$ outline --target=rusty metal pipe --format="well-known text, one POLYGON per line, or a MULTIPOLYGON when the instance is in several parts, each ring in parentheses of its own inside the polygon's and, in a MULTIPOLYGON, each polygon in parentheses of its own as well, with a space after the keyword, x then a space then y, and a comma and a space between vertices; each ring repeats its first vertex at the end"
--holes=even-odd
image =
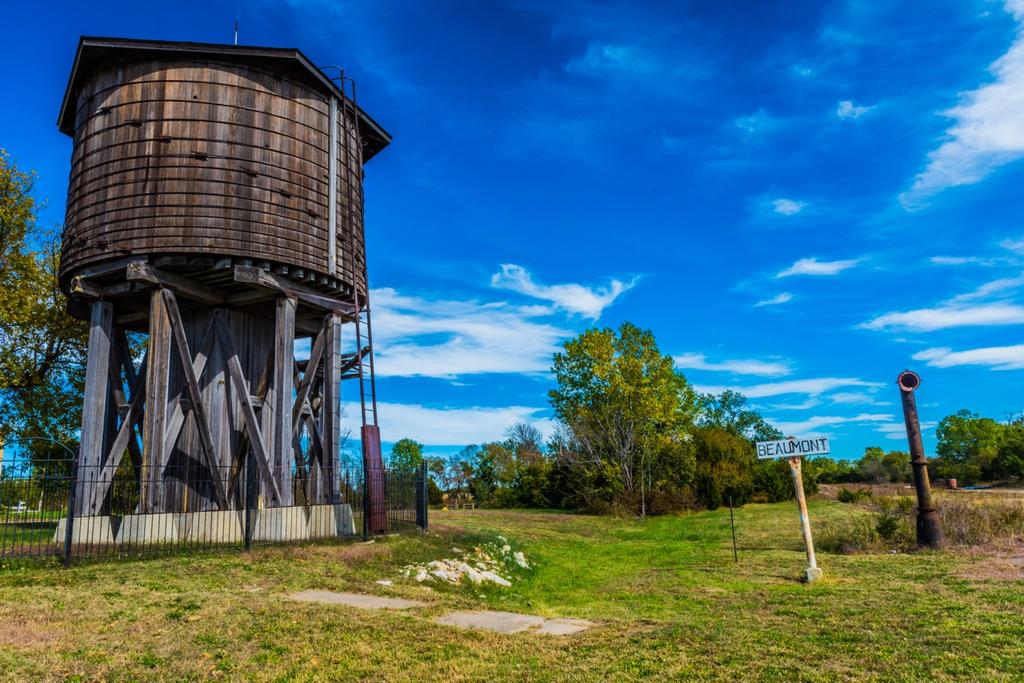
POLYGON ((920 377, 912 371, 906 370, 896 378, 900 393, 911 459, 912 470, 918 505, 916 523, 917 546, 937 548, 944 546, 944 535, 937 511, 932 502, 930 484, 914 393, 920 385, 920 377))

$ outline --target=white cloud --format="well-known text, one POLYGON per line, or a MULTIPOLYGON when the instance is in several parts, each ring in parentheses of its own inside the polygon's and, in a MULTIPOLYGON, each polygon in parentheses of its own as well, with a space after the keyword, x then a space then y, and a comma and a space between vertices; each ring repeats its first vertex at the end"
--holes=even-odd
POLYGON ((958 295, 950 299, 948 303, 955 305, 989 298, 995 295, 1012 291, 1017 289, 1024 285, 1024 273, 1020 276, 1011 278, 1002 278, 990 281, 983 284, 978 287, 973 291, 958 295))
MULTIPOLYGON (((906 440, 906 428, 904 423, 900 422, 891 422, 882 424, 876 426, 874 430, 884 435, 884 438, 892 440, 906 440)), ((920 427, 922 431, 930 430, 937 426, 937 422, 931 421, 920 421, 920 427)))
POLYGON ((1006 239, 1000 242, 1000 246, 1006 249, 1017 253, 1024 254, 1024 238, 1017 240, 1006 239))
MULTIPOLYGON (((382 437, 391 442, 407 436, 430 446, 476 444, 501 438, 506 428, 519 421, 527 422, 535 426, 546 436, 553 431, 552 421, 543 415, 544 409, 523 406, 435 408, 416 404, 405 404, 380 402, 377 407, 382 437)), ((358 427, 357 422, 360 408, 358 403, 346 403, 344 407, 352 433, 358 438, 358 427)))
POLYGON ((925 308, 901 312, 892 312, 881 315, 859 325, 862 329, 879 330, 897 329, 918 332, 925 332, 958 327, 1024 324, 1024 306, 1007 303, 990 303, 970 306, 956 305, 945 305, 933 308, 925 308))
POLYGON ((809 436, 816 435, 815 431, 823 427, 832 427, 844 424, 866 422, 884 422, 894 419, 891 414, 862 414, 850 417, 836 416, 815 416, 801 421, 783 422, 770 421, 774 426, 786 435, 801 436, 809 436))
POLYGON ((932 264, 939 265, 949 265, 953 266, 970 264, 986 266, 994 265, 994 260, 977 257, 943 256, 932 256, 929 260, 932 264))
POLYGON ((865 381, 857 378, 844 378, 827 377, 797 380, 789 380, 744 386, 693 386, 698 392, 718 394, 727 389, 739 392, 749 398, 759 398, 789 394, 803 394, 811 396, 817 396, 832 390, 845 387, 882 387, 881 383, 865 381))
POLYGON ((494 274, 491 279, 492 286, 510 290, 532 297, 552 302, 562 310, 596 320, 608 306, 612 305, 621 294, 635 286, 637 277, 628 282, 612 279, 607 287, 589 287, 574 283, 554 285, 543 285, 534 281, 530 273, 522 267, 514 264, 502 264, 499 272, 494 274))
POLYGON ((947 188, 979 182, 998 168, 1024 156, 1024 86, 1024 0, 1005 0, 1004 7, 1019 23, 1016 37, 1009 50, 989 67, 993 80, 972 91, 962 94, 961 103, 942 114, 954 121, 945 134, 945 141, 929 154, 926 167, 915 179, 910 189, 900 195, 901 204, 909 210, 920 207, 927 198, 947 188))
POLYGON ((973 365, 987 366, 994 370, 1011 370, 1024 369, 1024 345, 1013 345, 1009 346, 988 347, 957 351, 943 347, 930 348, 919 352, 913 355, 913 359, 926 361, 929 366, 945 368, 954 366, 973 365))
POLYGON ((870 394, 863 392, 837 392, 828 396, 829 400, 834 404, 845 405, 850 405, 863 404, 875 406, 887 406, 892 404, 887 401, 880 401, 870 394))
POLYGON ((717 362, 709 362, 704 354, 696 353, 688 353, 674 356, 675 365, 679 368, 724 372, 746 375, 769 376, 781 376, 789 374, 791 370, 787 365, 777 362, 770 362, 753 359, 736 359, 717 362))
POLYGON ((959 327, 1024 324, 1024 307, 1010 301, 998 301, 983 303, 986 299, 1003 297, 1024 285, 1024 273, 1018 276, 996 279, 982 284, 973 290, 955 296, 933 307, 906 311, 885 313, 859 325, 861 329, 880 330, 896 329, 923 332, 959 327))
POLYGON ((541 373, 547 371, 562 339, 571 336, 573 332, 534 319, 548 309, 538 311, 531 307, 516 307, 504 302, 482 303, 475 301, 434 300, 402 295, 392 288, 372 290, 376 356, 375 372, 380 376, 417 376, 447 378, 476 373, 541 373))
POLYGON ((855 105, 853 101, 849 100, 839 101, 836 110, 836 115, 841 119, 855 119, 859 118, 873 109, 873 106, 863 106, 855 105))
POLYGON ((831 261, 820 261, 815 257, 798 259, 793 265, 777 274, 775 278, 781 278, 798 275, 831 276, 856 266, 862 259, 851 259, 831 261))
POLYGON ((772 297, 760 301, 755 304, 755 307, 772 306, 786 303, 792 300, 793 296, 790 292, 782 292, 772 297))
POLYGON ((789 216, 798 214, 807 206, 807 202, 784 198, 778 198, 771 202, 773 211, 779 214, 789 216))

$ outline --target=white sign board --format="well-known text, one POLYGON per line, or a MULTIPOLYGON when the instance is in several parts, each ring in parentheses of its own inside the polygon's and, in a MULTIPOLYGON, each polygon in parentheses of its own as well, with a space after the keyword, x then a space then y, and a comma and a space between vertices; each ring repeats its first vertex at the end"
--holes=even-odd
POLYGON ((757 455, 759 459, 764 459, 794 457, 801 457, 830 454, 829 442, 827 437, 800 438, 794 438, 756 443, 757 455))

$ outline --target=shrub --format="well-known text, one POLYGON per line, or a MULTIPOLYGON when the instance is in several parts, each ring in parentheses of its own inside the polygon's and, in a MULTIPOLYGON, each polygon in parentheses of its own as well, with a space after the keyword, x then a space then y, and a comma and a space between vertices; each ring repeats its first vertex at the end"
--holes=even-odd
POLYGON ((864 501, 870 501, 872 496, 870 489, 862 487, 855 490, 843 488, 838 491, 837 500, 844 503, 854 503, 864 501))

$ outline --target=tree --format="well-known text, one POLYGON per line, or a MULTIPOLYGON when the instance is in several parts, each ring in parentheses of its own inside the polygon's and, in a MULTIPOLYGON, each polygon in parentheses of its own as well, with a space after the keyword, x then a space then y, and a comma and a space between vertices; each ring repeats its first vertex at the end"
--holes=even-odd
POLYGON ((721 427, 701 427, 694 432, 696 467, 694 490, 699 501, 707 508, 712 510, 731 500, 733 504, 739 506, 748 502, 753 491, 753 475, 758 462, 749 441, 741 436, 721 427))
POLYGON ((390 467, 395 473, 412 474, 418 472, 423 462, 423 445, 410 438, 404 438, 394 443, 392 447, 389 460, 390 467))
MULTIPOLYGON (((564 344, 564 351, 555 355, 553 369, 558 386, 548 393, 557 418, 571 431, 579 450, 564 454, 572 459, 571 466, 584 469, 590 478, 607 478, 623 495, 628 506, 637 503, 642 516, 645 512, 645 492, 660 458, 669 453, 678 455, 690 452, 683 436, 692 423, 695 410, 693 393, 683 376, 676 372, 671 357, 660 353, 652 333, 627 322, 621 325, 617 333, 610 328, 589 330, 564 344)), ((692 456, 677 458, 677 478, 688 480, 693 475, 692 456)))
POLYGON ((936 434, 938 441, 936 449, 937 458, 934 467, 938 475, 944 477, 953 477, 969 481, 973 481, 994 475, 992 469, 1003 434, 1004 426, 990 418, 983 418, 965 408, 954 414, 947 416, 939 423, 936 434))
POLYGON ((753 441, 765 441, 781 439, 785 436, 776 428, 767 423, 759 413, 746 407, 747 399, 741 393, 727 389, 717 396, 713 394, 700 394, 697 400, 699 412, 697 424, 703 427, 718 427, 753 441))
POLYGON ((505 431, 507 446, 513 453, 518 464, 525 466, 535 464, 543 458, 543 436, 537 428, 524 422, 516 422, 505 431))
MULTIPOLYGON (((37 223, 36 206, 32 196, 33 176, 18 170, 5 150, 0 150, 0 443, 13 438, 40 437, 74 445, 80 425, 84 365, 88 336, 87 324, 67 316, 64 298, 56 282, 60 259, 58 240, 40 229, 37 223)), ((36 441, 25 444, 33 458, 45 457, 59 447, 36 441)))

